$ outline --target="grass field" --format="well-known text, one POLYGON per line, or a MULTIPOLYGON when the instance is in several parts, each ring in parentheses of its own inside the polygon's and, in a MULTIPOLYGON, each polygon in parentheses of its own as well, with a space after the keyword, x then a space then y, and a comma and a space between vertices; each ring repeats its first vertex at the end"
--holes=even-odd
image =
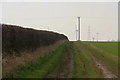
POLYGON ((94 45, 99 48, 111 54, 118 56, 118 42, 85 42, 93 45, 94 45))
POLYGON ((16 75, 10 77, 21 78, 102 78, 106 77, 105 74, 109 76, 109 73, 102 73, 105 71, 109 71, 117 76, 118 76, 118 58, 117 53, 118 55, 117 43, 113 43, 107 42, 108 43, 102 42, 85 42, 78 41, 74 42, 66 42, 62 44, 56 49, 45 56, 40 58, 37 62, 32 64, 32 63, 24 65, 22 67, 22 64, 16 72, 16 75), (96 62, 102 65, 103 70, 98 67, 99 66, 96 62), (73 59, 72 57, 73 55, 73 59))

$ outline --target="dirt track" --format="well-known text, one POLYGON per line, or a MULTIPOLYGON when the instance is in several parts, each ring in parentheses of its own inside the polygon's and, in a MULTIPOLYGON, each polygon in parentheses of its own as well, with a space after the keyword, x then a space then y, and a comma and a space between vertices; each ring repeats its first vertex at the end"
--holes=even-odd
POLYGON ((98 60, 94 57, 92 57, 94 61, 96 64, 96 66, 102 70, 104 77, 105 78, 117 78, 117 76, 113 74, 106 68, 104 64, 103 64, 98 60))
MULTIPOLYGON (((72 78, 73 73, 72 72, 74 67, 73 58, 74 53, 73 52, 73 46, 72 45, 74 45, 75 44, 69 45, 67 45, 65 49, 65 53, 63 53, 67 55, 64 55, 64 57, 62 63, 60 63, 60 64, 57 69, 56 69, 52 72, 47 75, 49 79, 50 78, 54 77, 57 78, 72 78), (53 72, 56 71, 55 73, 53 72)), ((104 77, 102 78, 117 78, 117 76, 112 73, 112 72, 108 70, 104 64, 100 62, 101 61, 97 59, 91 52, 92 51, 89 51, 85 46, 87 45, 82 44, 78 46, 77 46, 79 50, 81 50, 87 54, 89 54, 89 55, 94 62, 96 67, 100 69, 104 77)))
MULTIPOLYGON (((58 64, 52 69, 48 69, 46 72, 44 77, 47 78, 77 78, 75 77, 74 76, 74 72, 75 68, 77 69, 76 73, 77 72, 78 73, 77 76, 79 78, 106 78, 111 78, 113 79, 118 77, 112 73, 105 65, 105 64, 102 63, 100 59, 99 59, 92 53, 93 51, 89 49, 88 50, 89 46, 86 46, 88 45, 82 43, 78 44, 79 43, 75 44, 74 43, 76 42, 69 42, 63 47, 62 48, 62 52, 60 51, 58 51, 58 53, 60 52, 62 56, 63 57, 56 57, 60 59, 61 60, 57 62, 58 64), (78 64, 75 63, 75 59, 78 63, 78 64), (75 56, 77 56, 78 59, 77 60, 75 56), (75 55, 77 53, 79 55, 75 55), (86 65, 89 63, 90 65, 86 65), (76 64, 77 68, 75 67, 75 66, 76 64), (95 71, 98 70, 98 72, 95 71), (90 66, 93 65, 95 66, 90 66), (76 51, 76 53, 74 52, 76 51), (96 75, 97 73, 97 77, 96 75), (84 53, 81 53, 82 52, 84 53), (89 62, 90 60, 90 63, 89 62)), ((50 57, 45 63, 49 63, 47 62, 53 58, 54 59, 54 57, 50 57)), ((30 74, 30 76, 34 76, 32 75, 30 74)), ((43 71, 43 68, 39 68, 42 69, 43 71)), ((57 49, 60 50, 60 48, 57 49)), ((52 60, 54 61, 56 60, 52 60)), ((44 66, 46 66, 45 64, 44 66)), ((41 74, 40 72, 39 74, 41 74)), ((36 68, 35 69, 36 71, 36 68)))
POLYGON ((86 46, 86 44, 82 44, 80 45, 82 46, 78 47, 86 53, 89 54, 98 68, 101 69, 101 70, 103 74, 104 78, 117 78, 116 74, 115 76, 111 71, 110 72, 102 62, 101 64, 101 61, 96 58, 91 52, 92 51, 90 51, 83 46, 86 46))
POLYGON ((52 77, 57 78, 72 78, 72 74, 73 64, 73 59, 72 46, 68 45, 67 45, 64 50, 66 52, 62 54, 64 54, 63 57, 64 57, 62 61, 58 66, 57 69, 56 69, 52 72, 51 72, 46 76, 49 78, 54 78, 52 77), (53 72, 58 71, 55 73, 53 72))

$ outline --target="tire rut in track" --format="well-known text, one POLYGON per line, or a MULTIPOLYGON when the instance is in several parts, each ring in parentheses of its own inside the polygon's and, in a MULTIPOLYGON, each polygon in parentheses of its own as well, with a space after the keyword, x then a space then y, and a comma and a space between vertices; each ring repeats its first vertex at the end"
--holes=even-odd
POLYGON ((84 47, 88 44, 85 44, 81 43, 82 46, 80 46, 80 49, 84 51, 86 53, 90 54, 91 57, 95 63, 98 68, 101 69, 103 74, 104 78, 117 78, 117 76, 112 73, 110 73, 112 72, 108 70, 105 65, 100 62, 101 61, 97 59, 91 52, 91 51, 84 47))
POLYGON ((72 49, 72 45, 68 45, 70 44, 66 45, 65 50, 64 48, 65 52, 66 53, 62 53, 66 55, 62 56, 64 57, 62 61, 58 66, 58 68, 54 70, 53 71, 53 72, 52 72, 50 72, 47 76, 47 78, 72 78, 72 74, 73 64, 73 56, 72 49), (55 70, 57 70, 57 73, 53 74, 55 73, 53 73, 55 70))
POLYGON ((94 57, 92 57, 93 60, 98 68, 101 69, 104 76, 104 78, 117 78, 117 76, 113 74, 106 68, 104 64, 103 64, 98 60, 94 57))

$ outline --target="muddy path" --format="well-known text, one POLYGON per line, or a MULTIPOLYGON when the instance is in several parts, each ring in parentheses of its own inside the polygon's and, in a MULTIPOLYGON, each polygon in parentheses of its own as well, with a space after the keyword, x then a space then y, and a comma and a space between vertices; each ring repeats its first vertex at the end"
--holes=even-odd
POLYGON ((51 73, 50 71, 47 75, 47 78, 72 78, 72 74, 73 64, 73 59, 72 46, 73 45, 70 44, 66 45, 66 46, 64 50, 64 51, 63 55, 64 53, 62 60, 56 68, 57 69, 54 69, 51 73))
POLYGON ((93 55, 92 58, 94 61, 97 67, 102 70, 102 72, 104 76, 104 78, 117 78, 117 76, 113 74, 108 70, 104 64, 102 64, 98 59, 97 61, 97 57, 96 59, 93 55))
POLYGON ((117 76, 112 73, 112 72, 108 70, 106 66, 102 63, 101 62, 101 61, 96 58, 91 52, 92 51, 88 50, 86 46, 88 44, 82 44, 81 42, 80 48, 79 46, 80 50, 84 50, 83 51, 91 56, 91 58, 99 69, 101 69, 101 70, 103 74, 104 78, 117 78, 117 76))

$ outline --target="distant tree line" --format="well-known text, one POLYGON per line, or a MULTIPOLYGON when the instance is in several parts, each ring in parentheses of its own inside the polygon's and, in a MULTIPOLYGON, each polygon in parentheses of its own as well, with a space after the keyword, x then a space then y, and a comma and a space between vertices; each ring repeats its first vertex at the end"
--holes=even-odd
POLYGON ((7 55, 4 53, 11 54, 14 52, 19 53, 21 51, 23 51, 27 49, 30 50, 34 50, 39 47, 42 46, 43 46, 47 45, 52 44, 57 41, 60 40, 68 40, 68 39, 65 35, 56 33, 54 32, 49 31, 37 30, 29 28, 25 28, 18 26, 12 25, 2 24, 2 49, 3 55, 7 55))

